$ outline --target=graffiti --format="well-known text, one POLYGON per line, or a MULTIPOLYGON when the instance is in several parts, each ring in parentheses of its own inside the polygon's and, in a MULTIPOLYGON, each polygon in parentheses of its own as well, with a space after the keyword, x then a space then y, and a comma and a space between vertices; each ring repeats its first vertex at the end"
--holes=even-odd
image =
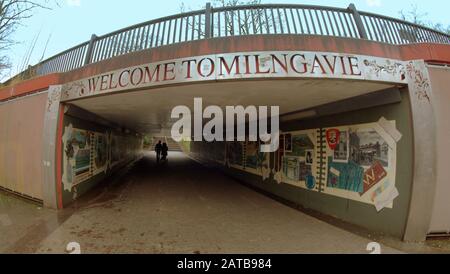
POLYGON ((376 75, 377 77, 381 77, 381 74, 384 72, 395 77, 395 76, 400 75, 400 80, 403 80, 402 81, 406 79, 406 74, 404 65, 400 63, 396 62, 391 62, 390 60, 386 60, 385 63, 387 64, 383 65, 378 64, 376 60, 368 61, 370 60, 365 59, 363 62, 365 66, 369 67, 371 72, 372 73, 376 75))
POLYGON ((61 96, 61 92, 60 90, 56 90, 54 91, 49 93, 47 107, 47 112, 51 112, 52 110, 52 108, 55 103, 59 103, 61 96))
POLYGON ((67 84, 64 89, 63 96, 64 98, 73 97, 80 97, 84 96, 87 90, 85 84, 82 82, 73 82, 68 84, 67 84))
POLYGON ((419 100, 427 100, 428 102, 432 102, 431 101, 429 94, 429 90, 431 86, 430 81, 424 74, 422 70, 418 69, 415 67, 413 62, 409 62, 407 66, 407 72, 411 80, 413 81, 414 89, 416 95, 419 100))

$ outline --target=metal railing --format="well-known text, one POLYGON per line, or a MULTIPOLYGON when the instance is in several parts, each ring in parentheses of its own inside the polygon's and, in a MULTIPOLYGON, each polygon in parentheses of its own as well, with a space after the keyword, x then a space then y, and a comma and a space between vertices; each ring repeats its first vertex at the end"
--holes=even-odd
POLYGON ((86 56, 89 50, 89 42, 86 42, 79 45, 69 49, 54 56, 36 65, 36 75, 44 75, 56 72, 65 72, 82 67, 86 64, 86 56))
POLYGON ((427 42, 436 43, 450 44, 450 36, 432 29, 404 21, 384 16, 358 11, 352 3, 347 9, 305 5, 279 5, 267 4, 230 7, 212 8, 208 2, 206 8, 202 10, 184 13, 153 20, 116 31, 100 37, 93 35, 90 41, 81 44, 65 51, 40 63, 35 66, 37 76, 57 72, 65 72, 120 55, 161 46, 216 37, 224 37, 246 35, 275 34, 319 35, 371 40, 395 45, 427 42))

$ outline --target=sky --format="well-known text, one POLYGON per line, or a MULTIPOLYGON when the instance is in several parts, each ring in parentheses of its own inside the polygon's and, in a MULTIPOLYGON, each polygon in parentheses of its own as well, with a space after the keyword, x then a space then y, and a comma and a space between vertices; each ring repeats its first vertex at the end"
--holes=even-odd
MULTIPOLYGON (((0 81, 5 80, 18 73, 24 64, 24 58, 36 39, 36 44, 28 64, 33 65, 39 62, 42 58, 45 59, 90 39, 92 34, 102 35, 131 25, 166 16, 180 13, 182 3, 189 9, 194 10, 201 9, 208 0, 128 0, 124 1, 112 0, 52 0, 58 1, 59 5, 51 4, 52 9, 35 11, 32 17, 23 22, 16 32, 13 37, 18 43, 7 52, 13 66, 10 72, 4 75, 0 81)), ((262 3, 307 4, 347 8, 350 3, 354 3, 359 10, 395 17, 399 17, 399 10, 410 10, 413 5, 417 6, 420 13, 426 13, 426 20, 450 26, 450 1, 446 0, 308 0, 262 0, 262 3)))

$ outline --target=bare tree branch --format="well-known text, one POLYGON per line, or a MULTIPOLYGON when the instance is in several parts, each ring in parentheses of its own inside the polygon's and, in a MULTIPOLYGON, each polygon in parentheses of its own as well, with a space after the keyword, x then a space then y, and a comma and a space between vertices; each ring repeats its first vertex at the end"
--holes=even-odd
MULTIPOLYGON (((271 28, 276 28, 280 29, 279 25, 285 23, 284 19, 257 7, 258 4, 261 4, 261 0, 249 0, 245 1, 233 0, 213 0, 212 5, 214 7, 236 7, 242 5, 255 5, 255 8, 246 10, 230 10, 223 12, 222 16, 223 24, 213 24, 213 32, 228 35, 247 35, 265 33, 269 33, 271 28)), ((204 37, 205 23, 204 17, 201 22, 195 22, 195 26, 192 25, 192 22, 188 22, 189 28, 194 29, 196 34, 200 37, 204 37)), ((185 12, 189 10, 183 2, 180 7, 180 11, 185 12)))
POLYGON ((23 21, 33 16, 33 12, 38 9, 49 9, 49 1, 55 1, 56 5, 58 0, 0 0, 0 76, 11 67, 7 52, 10 48, 16 44, 12 36, 23 21))
POLYGON ((411 6, 408 11, 403 10, 399 11, 400 16, 402 20, 408 21, 416 24, 434 29, 438 31, 446 33, 450 35, 450 25, 446 27, 443 24, 439 23, 435 23, 431 21, 425 19, 428 15, 428 13, 422 12, 420 12, 419 8, 415 5, 411 5, 411 6))

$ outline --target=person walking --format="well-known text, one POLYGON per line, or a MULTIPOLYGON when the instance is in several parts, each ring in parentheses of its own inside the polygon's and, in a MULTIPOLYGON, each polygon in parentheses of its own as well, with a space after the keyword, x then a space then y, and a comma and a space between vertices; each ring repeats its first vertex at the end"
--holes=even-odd
POLYGON ((169 150, 167 144, 165 143, 163 143, 162 148, 162 159, 163 161, 167 161, 168 151, 169 150))
POLYGON ((159 163, 161 158, 161 154, 163 146, 162 145, 160 140, 157 145, 156 143, 155 150, 157 159, 157 163, 159 163))

